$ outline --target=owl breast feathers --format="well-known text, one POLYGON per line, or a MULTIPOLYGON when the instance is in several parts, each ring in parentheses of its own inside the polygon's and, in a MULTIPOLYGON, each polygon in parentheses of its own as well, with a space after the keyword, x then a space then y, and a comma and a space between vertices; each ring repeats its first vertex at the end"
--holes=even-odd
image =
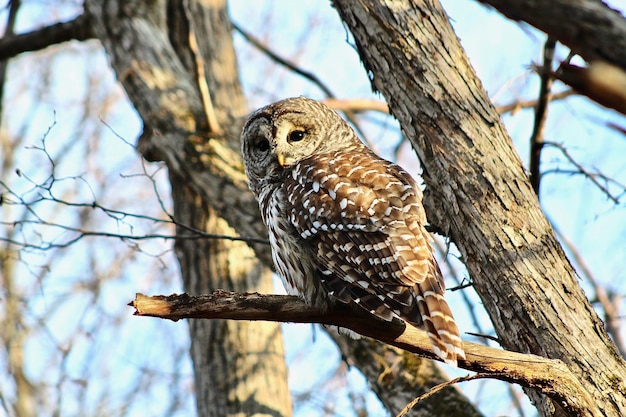
POLYGON ((243 157, 251 189, 258 199, 263 220, 268 229, 276 269, 289 293, 301 296, 308 303, 327 308, 334 301, 357 304, 375 316, 388 320, 397 317, 426 329, 436 354, 449 364, 456 365, 457 358, 465 358, 458 329, 444 295, 444 281, 434 256, 430 236, 425 228, 426 216, 421 202, 422 194, 412 177, 400 167, 377 156, 362 143, 347 123, 335 112, 321 103, 302 97, 283 100, 259 109, 249 117, 242 134, 243 157))

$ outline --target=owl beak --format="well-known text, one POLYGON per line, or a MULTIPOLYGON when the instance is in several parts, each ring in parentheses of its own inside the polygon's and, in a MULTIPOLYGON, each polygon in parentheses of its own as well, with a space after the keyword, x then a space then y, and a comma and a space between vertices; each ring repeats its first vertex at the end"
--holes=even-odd
POLYGON ((278 164, 282 167, 286 166, 285 165, 285 157, 283 153, 279 153, 277 154, 277 158, 278 164))

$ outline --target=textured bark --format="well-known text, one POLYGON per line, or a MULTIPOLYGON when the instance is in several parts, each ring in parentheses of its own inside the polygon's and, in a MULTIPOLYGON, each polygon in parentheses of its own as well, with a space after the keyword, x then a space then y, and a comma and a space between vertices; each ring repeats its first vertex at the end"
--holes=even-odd
MULTIPOLYGON (((231 126, 245 111, 245 102, 240 89, 229 23, 223 1, 194 2, 88 1, 86 5, 96 36, 100 39, 119 78, 144 122, 144 132, 138 146, 147 159, 165 159, 170 170, 175 218, 178 222, 210 233, 229 234, 235 233, 191 186, 182 166, 205 176, 214 175, 223 161, 210 150, 216 147, 238 156, 238 135, 225 135, 220 126, 231 126)), ((190 322, 191 352, 194 365, 198 411, 199 416, 291 415, 291 403, 287 385, 280 326, 274 322, 267 324, 203 320, 190 322)), ((219 240, 179 240, 175 244, 186 291, 196 294, 222 288, 240 291, 272 291, 271 272, 255 258, 253 251, 244 243, 219 240)), ((220 187, 214 182, 200 187, 220 187)), ((188 232, 185 228, 178 227, 178 232, 188 232)))
MULTIPOLYGON (((361 58, 372 79, 372 86, 387 98, 391 111, 399 120, 403 131, 413 144, 424 165, 429 219, 450 235, 460 249, 475 286, 493 322, 504 348, 562 360, 586 387, 595 404, 589 411, 594 415, 618 416, 626 414, 626 366, 583 293, 573 271, 542 212, 519 160, 497 114, 464 54, 443 10, 436 1, 335 0, 335 6, 353 34, 361 58)), ((529 390, 542 415, 566 415, 564 408, 529 390)))

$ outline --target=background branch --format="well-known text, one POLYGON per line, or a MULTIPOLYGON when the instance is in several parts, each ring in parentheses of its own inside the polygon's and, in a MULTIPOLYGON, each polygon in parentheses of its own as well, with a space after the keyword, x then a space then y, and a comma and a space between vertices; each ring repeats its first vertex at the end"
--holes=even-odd
POLYGON ((540 169, 541 155, 544 143, 544 134, 548 111, 548 107, 550 100, 550 92, 553 82, 551 71, 556 43, 555 38, 549 37, 544 44, 543 55, 543 65, 539 70, 539 74, 541 78, 539 95, 535 109, 535 115, 533 129, 530 140, 530 180, 535 193, 539 196, 541 173, 540 169))
MULTIPOLYGON (((496 109, 499 114, 512 113, 516 113, 518 110, 526 108, 535 108, 538 104, 538 99, 534 99, 532 100, 527 100, 523 101, 519 100, 507 104, 496 106, 496 109)), ((571 96, 576 94, 574 90, 570 89, 562 91, 550 95, 550 102, 563 99, 571 96)))
POLYGON ((626 69, 626 22, 619 12, 611 8, 603 2, 595 0, 554 0, 550 1, 538 0, 478 0, 482 3, 491 5, 504 15, 513 20, 526 22, 561 42, 589 62, 599 60, 604 60, 626 69), (571 22, 579 22, 573 26, 571 22), (562 18, 567 15, 567 19, 562 18))
POLYGON ((87 15, 83 14, 70 21, 58 23, 33 31, 27 33, 0 38, 0 60, 5 60, 25 52, 38 51, 46 48, 50 46, 73 40, 83 41, 94 37, 89 19, 87 15))

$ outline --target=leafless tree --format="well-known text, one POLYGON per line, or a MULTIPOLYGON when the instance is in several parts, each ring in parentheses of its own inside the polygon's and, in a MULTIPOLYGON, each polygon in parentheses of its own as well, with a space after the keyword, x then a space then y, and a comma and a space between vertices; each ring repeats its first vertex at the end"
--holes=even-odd
MULTIPOLYGON (((488 2, 510 18, 526 21, 549 34, 542 65, 536 69, 543 80, 535 113, 530 182, 493 105, 482 88, 438 2, 337 0, 333 4, 351 36, 374 89, 382 94, 422 163, 429 221, 454 244, 489 315, 504 352, 468 344, 469 359, 460 366, 480 373, 473 378, 495 378, 520 383, 543 415, 619 416, 626 412, 626 365, 577 281, 576 276, 538 202, 542 150, 551 145, 542 134, 553 80, 557 77, 602 104, 621 110, 619 82, 602 94, 596 94, 597 70, 624 73, 626 49, 607 46, 626 42, 626 20, 616 12, 593 0, 549 3, 529 1, 488 2), (589 66, 573 68, 569 61, 554 70, 551 52, 559 41, 585 60, 589 66), (574 16, 570 19, 542 19, 546 15, 574 16)), ((248 110, 239 79, 230 22, 224 1, 151 3, 87 0, 82 14, 73 20, 22 35, 12 35, 12 28, 0 42, 0 60, 69 40, 98 39, 117 78, 144 124, 136 147, 146 161, 165 163, 174 206, 152 214, 141 219, 175 226, 175 248, 186 294, 211 294, 212 318, 261 319, 269 321, 190 320, 190 336, 198 414, 203 415, 291 414, 280 328, 274 321, 297 321, 342 324, 401 348, 429 356, 418 331, 398 323, 385 327, 350 311, 319 313, 289 298, 258 298, 230 293, 271 293, 271 259, 255 201, 247 190, 239 153, 238 132, 248 110)), ((362 371, 387 409, 397 414, 410 399, 447 380, 432 363, 381 343, 337 341, 345 357, 362 371), (417 383, 415 378, 428 375, 428 383, 417 383)), ((414 407, 414 415, 478 415, 473 405, 454 388, 450 386, 414 407)), ((2 266, 5 290, 11 302, 6 321, 20 328, 19 304, 25 296, 14 298, 11 260, 25 223, 8 230, 2 266)), ((54 174, 42 181, 26 177, 42 203, 54 203, 63 211, 72 196, 56 194, 60 176, 45 140, 39 148, 54 174)), ((118 208, 111 209, 95 200, 72 207, 83 215, 65 231, 88 237, 85 218, 97 211, 124 229, 129 214, 118 208)), ((17 361, 14 384, 25 395, 8 408, 20 415, 36 415, 35 392, 24 373, 25 364, 17 361)), ((316 77, 256 41, 255 49, 315 83, 330 98, 336 99, 316 77)), ((42 224, 29 199, 7 187, 2 197, 42 224)), ((201 316, 196 309, 172 316, 171 303, 180 306, 180 298, 166 299, 166 313, 145 310, 140 297, 134 303, 141 313, 173 318, 201 316)), ((575 165, 579 173, 596 181, 619 205, 623 196, 605 185, 609 178, 575 165)), ((596 285, 595 292, 613 326, 619 327, 612 298, 596 285)), ((5 339, 9 357, 24 335, 17 333, 5 339)), ((183 308, 196 307, 204 298, 183 298, 183 308)), ((119 256, 108 271, 115 277, 125 258, 119 256)), ((345 114, 351 121, 360 108, 350 105, 345 114)), ((155 185, 153 175, 142 169, 140 177, 155 185)), ((12 1, 9 15, 14 16, 21 3, 12 1)), ((254 45, 253 36, 240 27, 239 31, 254 45)), ((82 185, 82 175, 65 179, 82 185)), ((146 237, 165 236, 161 228, 146 237)), ((104 189, 111 183, 88 181, 104 189)), ((136 235, 130 234, 125 241, 136 242, 136 235)), ((576 162, 564 147, 563 155, 576 162)))

